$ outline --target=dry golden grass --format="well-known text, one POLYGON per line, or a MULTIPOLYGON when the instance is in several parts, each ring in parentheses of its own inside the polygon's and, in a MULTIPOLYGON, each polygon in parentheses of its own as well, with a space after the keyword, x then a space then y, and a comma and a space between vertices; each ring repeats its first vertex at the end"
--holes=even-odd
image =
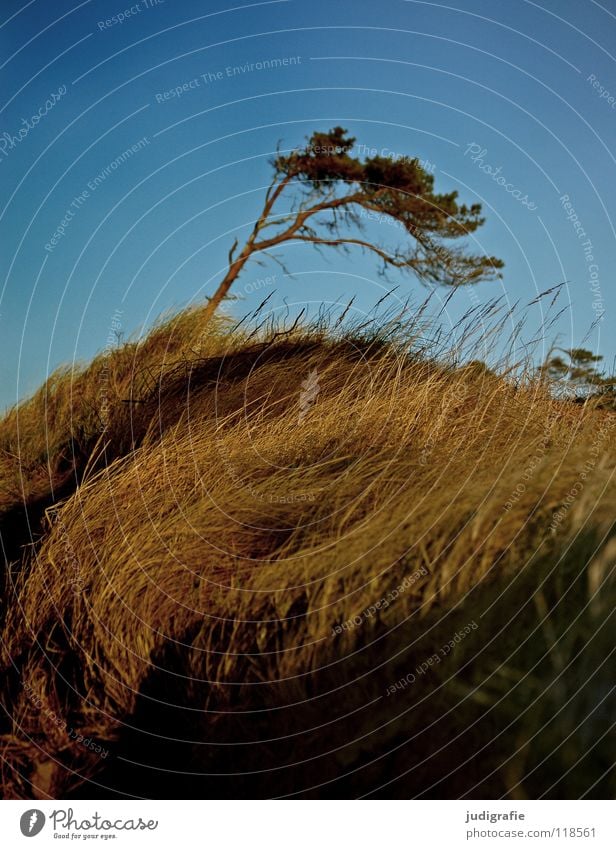
POLYGON ((386 795, 469 796, 608 795, 613 794, 611 716, 614 707, 610 623, 616 598, 613 579, 614 415, 553 399, 545 385, 528 379, 515 382, 473 365, 457 367, 410 353, 403 336, 388 344, 381 337, 314 329, 277 336, 271 329, 251 338, 221 323, 203 339, 195 310, 167 321, 142 342, 123 346, 78 373, 62 373, 0 423, 0 528, 12 562, 3 599, 4 787, 7 796, 192 795, 386 795), (460 632, 466 635, 421 674, 416 670, 460 632), (70 728, 112 752, 107 759, 73 738, 70 728), (378 611, 370 607, 404 581, 405 590, 378 611), (101 370, 110 407, 100 428, 101 370), (394 683, 414 670, 416 681, 387 696, 394 683))

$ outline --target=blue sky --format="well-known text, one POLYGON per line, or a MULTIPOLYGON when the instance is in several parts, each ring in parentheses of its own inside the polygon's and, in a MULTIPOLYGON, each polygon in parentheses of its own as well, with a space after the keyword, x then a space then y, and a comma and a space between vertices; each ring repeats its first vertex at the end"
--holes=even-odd
MULTIPOLYGON (((186 0, 5 2, 0 13, 0 49, 3 86, 0 133, 0 408, 30 393, 60 364, 86 360, 104 347, 118 320, 127 336, 150 324, 160 313, 202 300, 222 277, 230 242, 244 234, 261 207, 276 143, 292 149, 313 131, 341 124, 365 147, 429 161, 439 190, 458 189, 463 200, 482 202, 487 220, 474 248, 505 259, 504 280, 457 292, 443 320, 452 324, 471 304, 501 295, 521 308, 542 291, 566 280, 560 303, 568 308, 546 342, 593 347, 611 364, 616 347, 609 331, 616 303, 612 274, 616 259, 615 210, 616 77, 612 45, 616 45, 616 9, 610 0, 511 0, 452 0, 452 5, 400 0, 328 0, 248 3, 186 0), (287 59, 282 67, 257 70, 250 66, 268 59, 287 59), (603 316, 588 338, 594 319, 603 316)), ((286 279, 277 265, 246 267, 235 292, 243 298, 232 308, 241 315, 273 289, 272 307, 318 304, 356 295, 357 312, 367 311, 385 292, 374 261, 361 253, 345 257, 291 244, 283 256, 295 278, 286 279), (275 286, 257 283, 276 274, 275 286)), ((415 279, 391 275, 401 294, 425 295, 415 279)), ((542 325, 542 305, 528 307, 529 335, 542 325)), ((382 225, 378 238, 391 237, 392 229, 382 225)))

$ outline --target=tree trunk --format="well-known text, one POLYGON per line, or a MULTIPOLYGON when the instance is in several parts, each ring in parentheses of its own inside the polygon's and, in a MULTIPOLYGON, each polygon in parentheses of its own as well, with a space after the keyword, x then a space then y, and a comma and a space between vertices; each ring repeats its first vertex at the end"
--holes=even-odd
POLYGON ((252 246, 248 243, 236 260, 232 262, 226 275, 219 285, 213 296, 209 300, 202 313, 202 325, 205 326, 211 319, 241 271, 252 252, 252 246))

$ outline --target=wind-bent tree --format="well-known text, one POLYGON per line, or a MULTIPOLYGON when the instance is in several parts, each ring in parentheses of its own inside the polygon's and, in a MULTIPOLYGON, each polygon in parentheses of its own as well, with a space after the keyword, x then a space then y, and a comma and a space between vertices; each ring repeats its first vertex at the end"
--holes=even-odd
POLYGON ((204 321, 209 320, 248 261, 256 254, 274 255, 270 252, 286 242, 297 241, 343 249, 358 247, 375 254, 382 263, 382 271, 395 268, 412 272, 422 281, 455 286, 500 276, 498 271, 504 264, 497 258, 474 254, 449 243, 454 240, 468 236, 484 223, 480 204, 458 205, 456 191, 440 195, 433 191, 434 178, 420 166, 418 159, 395 159, 377 156, 362 160, 350 154, 355 141, 340 126, 326 133, 315 132, 304 147, 284 156, 280 154, 272 161, 274 176, 266 194, 264 207, 241 251, 236 240, 229 254, 229 270, 204 309, 204 321), (366 223, 370 220, 384 221, 396 225, 402 244, 394 249, 366 238, 366 223), (287 194, 292 198, 288 211, 277 212, 287 194))
POLYGON ((579 348, 559 349, 566 355, 567 360, 558 355, 550 356, 540 369, 550 379, 554 381, 565 381, 574 388, 600 385, 604 381, 602 376, 595 366, 604 358, 600 355, 594 355, 590 350, 579 348))
POLYGON ((540 368, 540 374, 562 388, 566 394, 578 401, 593 399, 601 401, 603 406, 614 408, 616 401, 616 376, 598 370, 598 366, 603 359, 603 355, 596 355, 587 349, 579 348, 559 349, 565 356, 555 355, 549 356, 540 368))

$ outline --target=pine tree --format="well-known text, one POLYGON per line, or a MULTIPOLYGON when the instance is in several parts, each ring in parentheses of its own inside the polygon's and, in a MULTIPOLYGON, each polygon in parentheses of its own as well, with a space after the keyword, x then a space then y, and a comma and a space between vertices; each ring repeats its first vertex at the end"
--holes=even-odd
POLYGON ((457 191, 441 194, 434 192, 434 177, 422 168, 417 158, 394 159, 378 156, 361 159, 351 154, 355 141, 341 126, 326 132, 314 132, 304 147, 285 155, 280 153, 271 162, 275 174, 266 193, 264 206, 245 244, 239 252, 237 239, 229 252, 229 265, 225 276, 204 310, 204 322, 210 319, 249 260, 258 254, 271 255, 272 251, 287 242, 296 241, 346 250, 360 248, 378 257, 383 272, 391 267, 410 272, 422 281, 455 286, 498 277, 504 262, 494 257, 474 254, 450 243, 470 235, 484 223, 479 204, 459 205, 457 191), (369 218, 394 222, 404 241, 397 248, 388 248, 364 235, 369 218), (292 200, 281 214, 275 211, 288 196, 292 200))

